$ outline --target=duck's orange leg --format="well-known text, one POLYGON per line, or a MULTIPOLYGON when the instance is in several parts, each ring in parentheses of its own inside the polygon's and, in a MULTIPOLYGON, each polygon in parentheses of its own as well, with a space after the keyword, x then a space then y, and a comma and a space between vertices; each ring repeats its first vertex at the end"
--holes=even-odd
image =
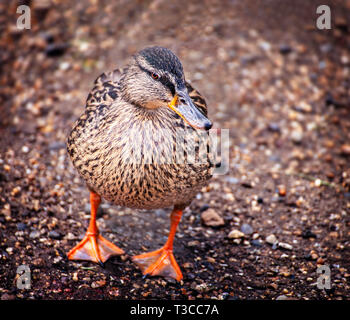
POLYGON ((102 237, 99 233, 96 223, 96 216, 97 212, 101 199, 99 195, 93 192, 90 192, 91 215, 90 220, 89 226, 85 235, 81 242, 70 251, 67 255, 69 260, 86 260, 100 263, 102 265, 111 256, 116 255, 120 255, 124 253, 124 251, 109 241, 102 237))
POLYGON ((132 257, 132 260, 139 266, 142 271, 144 275, 171 277, 179 281, 183 278, 180 268, 177 263, 174 257, 173 252, 173 243, 176 232, 177 227, 181 219, 182 214, 182 210, 175 208, 174 209, 171 214, 171 225, 169 234, 167 242, 165 243, 163 247, 155 251, 135 256, 132 257))

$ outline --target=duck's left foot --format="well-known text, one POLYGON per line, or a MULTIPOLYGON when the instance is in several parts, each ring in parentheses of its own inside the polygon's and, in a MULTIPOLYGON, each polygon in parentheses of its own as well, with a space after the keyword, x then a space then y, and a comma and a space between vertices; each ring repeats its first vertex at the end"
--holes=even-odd
POLYGON ((177 263, 174 257, 172 250, 162 247, 161 249, 132 257, 132 261, 136 263, 139 267, 145 276, 149 275, 152 276, 157 276, 170 277, 175 279, 179 281, 183 278, 180 268, 177 263))

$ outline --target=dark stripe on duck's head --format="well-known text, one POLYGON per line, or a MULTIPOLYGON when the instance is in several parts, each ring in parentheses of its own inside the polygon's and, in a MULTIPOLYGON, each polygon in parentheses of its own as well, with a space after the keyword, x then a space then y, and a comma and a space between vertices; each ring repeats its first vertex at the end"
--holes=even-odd
POLYGON ((179 59, 173 52, 166 48, 155 46, 157 47, 149 47, 144 49, 139 52, 139 55, 143 57, 150 66, 157 70, 172 73, 177 78, 183 78, 183 68, 181 63, 179 59))

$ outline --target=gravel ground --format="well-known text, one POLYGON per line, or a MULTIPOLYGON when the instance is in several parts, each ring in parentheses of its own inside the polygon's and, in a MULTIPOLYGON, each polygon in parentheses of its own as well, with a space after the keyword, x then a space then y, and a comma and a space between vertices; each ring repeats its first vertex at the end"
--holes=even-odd
POLYGON ((17 1, 0 5, 0 59, 1 63, 0 90, 0 299, 320 299, 350 299, 350 218, 350 20, 350 1, 321 1, 330 4, 332 12, 332 30, 318 30, 315 26, 317 1, 175 1, 109 1, 105 0, 55 1, 33 1, 18 2, 31 4, 32 10, 32 29, 23 31, 15 29, 17 1), (99 214, 98 225, 103 235, 124 249, 129 255, 111 258, 104 269, 94 263, 68 261, 65 255, 84 235, 89 219, 88 191, 68 159, 65 147, 66 137, 73 123, 83 110, 85 100, 95 78, 102 72, 123 65, 131 54, 144 47, 153 44, 169 47, 181 58, 187 77, 206 97, 215 127, 230 129, 230 169, 226 175, 216 176, 185 211, 175 242, 175 254, 185 276, 181 283, 161 278, 144 278, 130 260, 131 255, 159 247, 165 241, 169 226, 169 209, 145 212, 116 207, 104 202, 99 214), (18 289, 16 269, 21 265, 29 265, 32 279, 30 289, 18 289), (319 289, 317 267, 330 266, 331 289, 319 289))

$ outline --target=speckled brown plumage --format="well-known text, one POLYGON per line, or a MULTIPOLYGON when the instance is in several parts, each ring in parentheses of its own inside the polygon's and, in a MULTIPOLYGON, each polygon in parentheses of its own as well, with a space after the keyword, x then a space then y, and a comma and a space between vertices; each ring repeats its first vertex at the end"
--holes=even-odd
MULTIPOLYGON (((196 194, 207 182, 211 176, 212 160, 208 154, 207 162, 199 164, 184 163, 176 164, 175 155, 172 155, 173 163, 168 163, 169 155, 173 149, 176 133, 185 130, 190 137, 186 144, 188 150, 192 139, 197 142, 198 136, 197 132, 169 109, 165 107, 159 108, 155 111, 136 106, 120 99, 119 88, 120 77, 123 71, 116 70, 109 73, 105 73, 98 77, 93 88, 88 97, 85 111, 75 124, 68 139, 68 151, 74 165, 89 187, 104 198, 118 205, 129 207, 150 209, 166 207, 174 205, 188 205, 196 194), (161 157, 166 158, 166 163, 162 163, 161 157), (137 156, 135 150, 141 150, 137 156)), ((198 108, 206 115, 207 111, 206 103, 199 93, 186 81, 186 86, 192 99, 198 108)))

